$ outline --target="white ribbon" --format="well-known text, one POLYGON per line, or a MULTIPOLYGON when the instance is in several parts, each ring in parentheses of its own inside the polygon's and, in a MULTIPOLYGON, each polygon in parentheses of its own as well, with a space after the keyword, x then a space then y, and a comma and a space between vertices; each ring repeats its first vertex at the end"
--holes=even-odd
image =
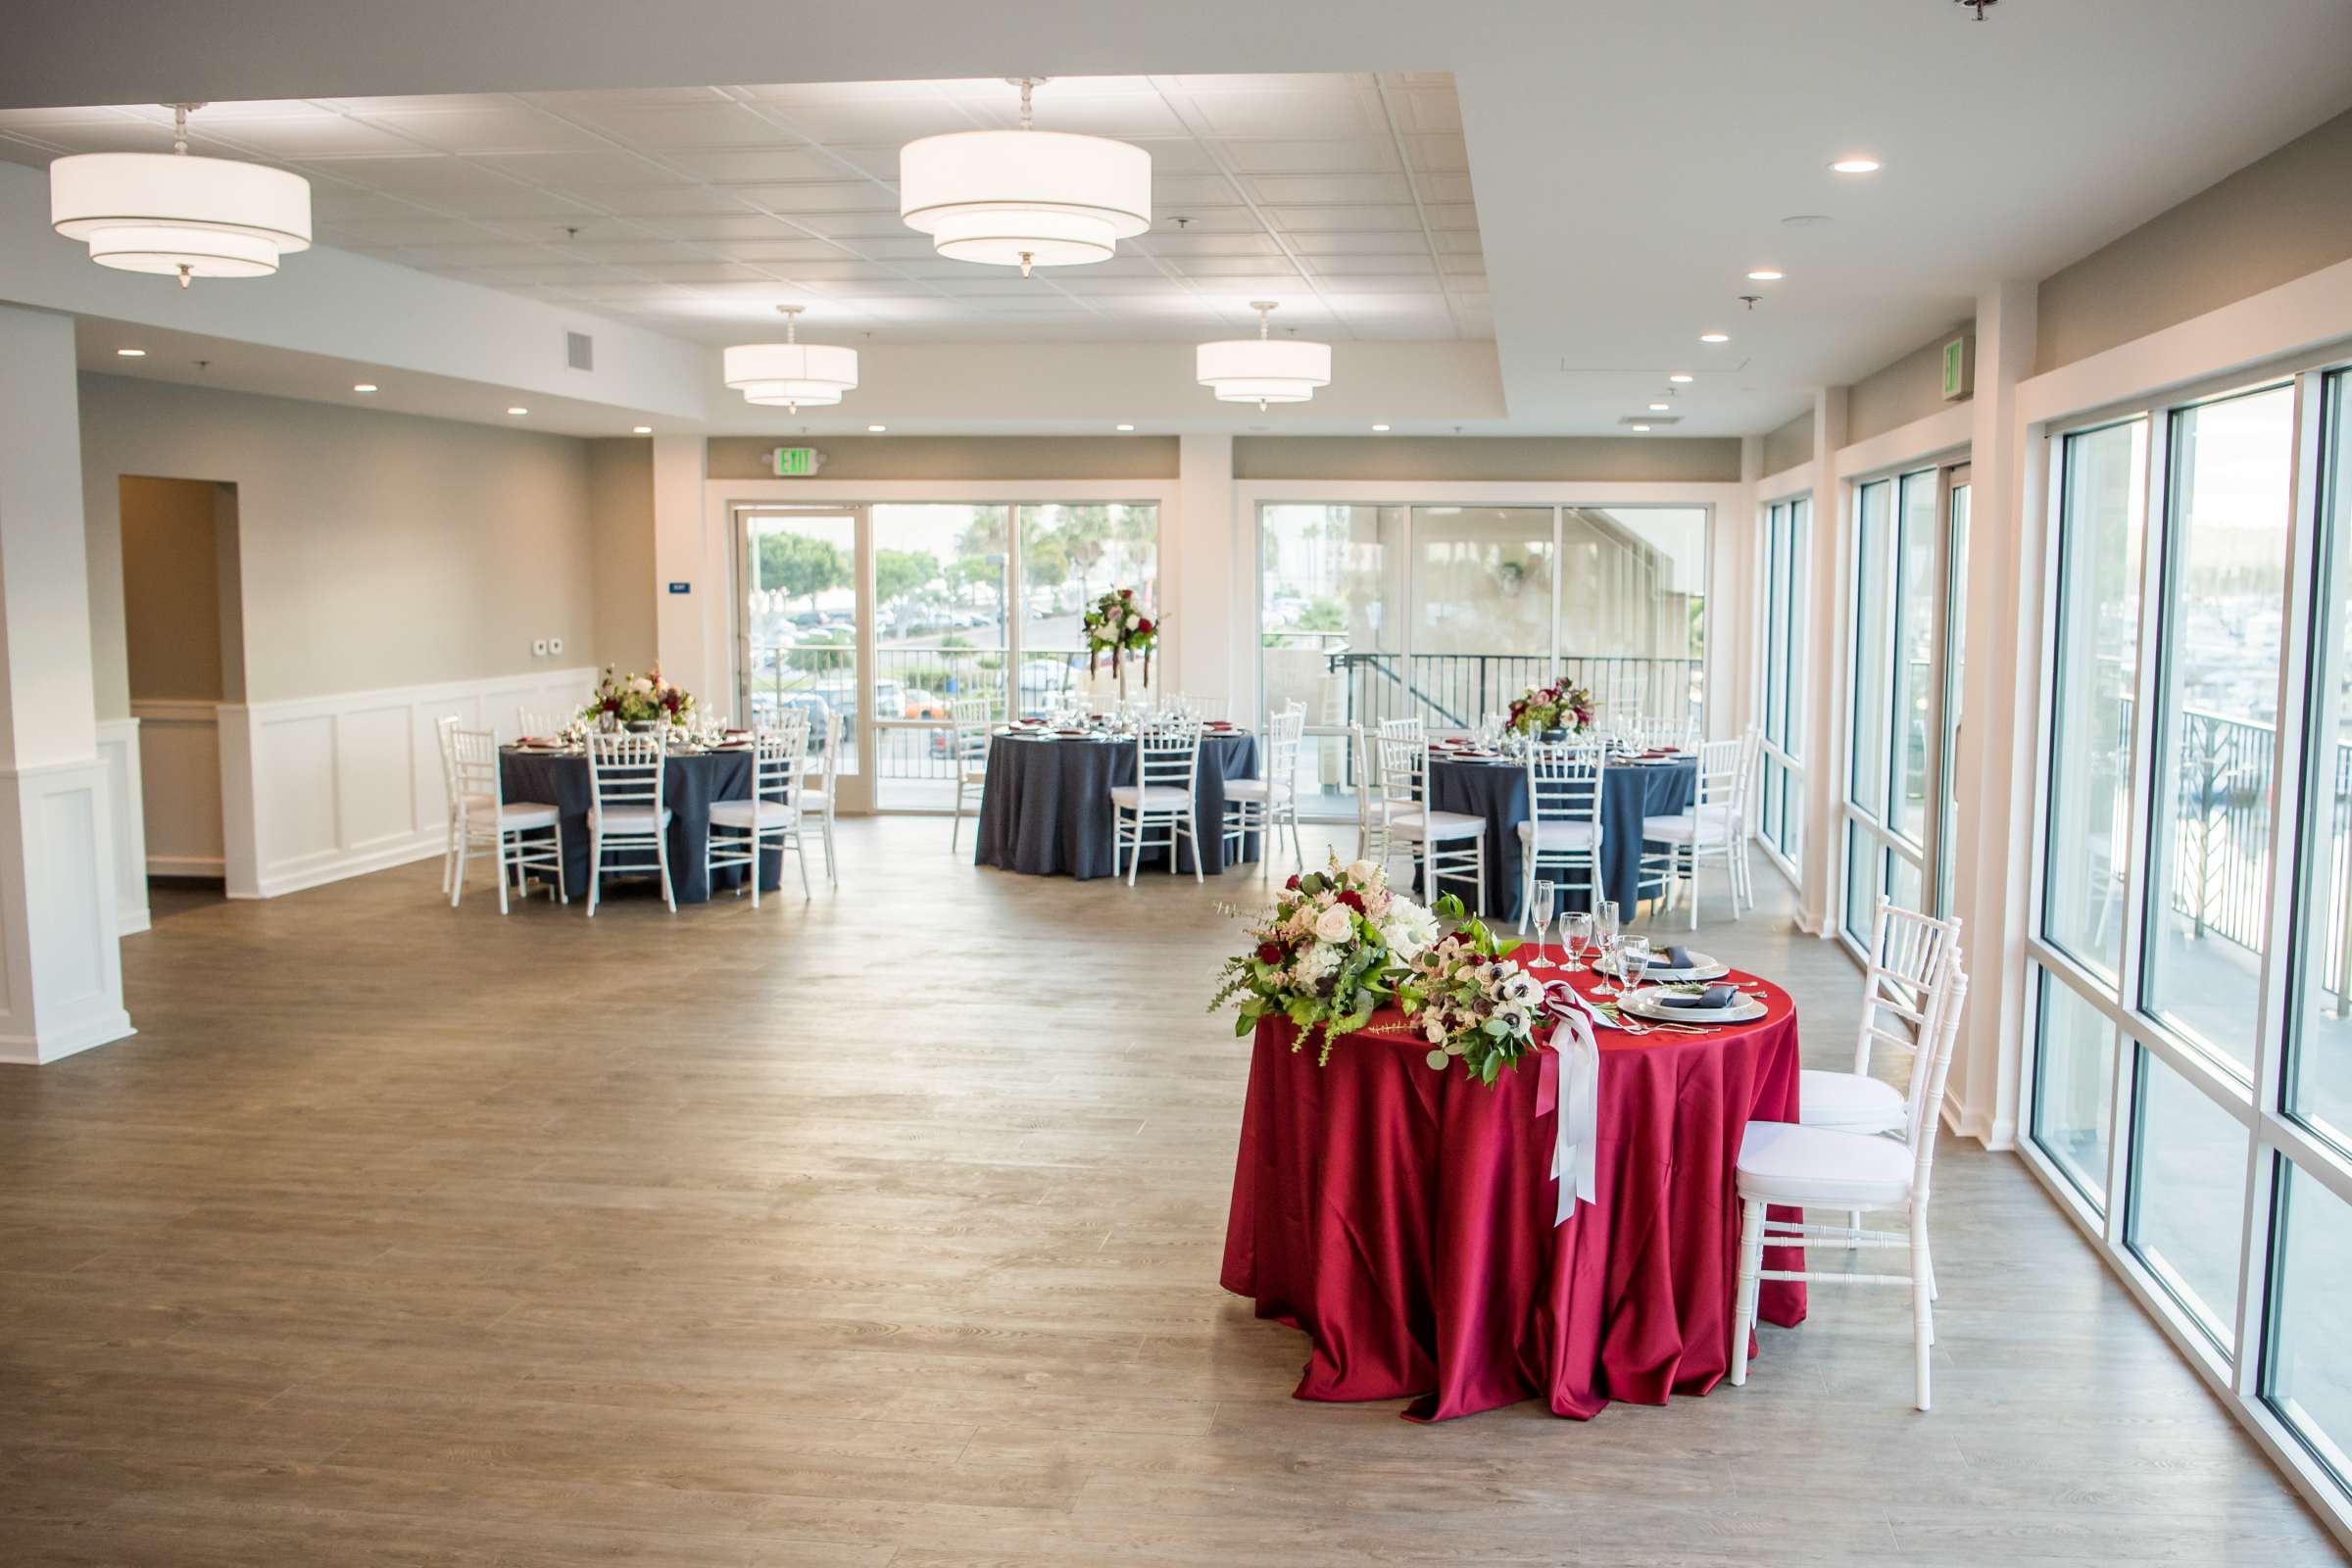
POLYGON ((1598 1088, 1600 1063, 1590 1004, 1570 990, 1574 1004, 1562 1014, 1549 1042, 1558 1059, 1555 1147, 1550 1175, 1559 1182, 1555 1227, 1572 1216, 1577 1201, 1596 1202, 1598 1088))

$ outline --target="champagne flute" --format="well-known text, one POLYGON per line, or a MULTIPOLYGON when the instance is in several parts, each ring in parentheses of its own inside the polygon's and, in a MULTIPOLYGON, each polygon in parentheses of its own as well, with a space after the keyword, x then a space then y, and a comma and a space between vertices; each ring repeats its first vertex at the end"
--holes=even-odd
POLYGON ((1565 967, 1569 972, 1585 972, 1589 967, 1581 961, 1582 955, 1592 945, 1594 931, 1594 917, 1590 910, 1563 910, 1560 915, 1561 938, 1567 960, 1565 967))
POLYGON ((1612 901, 1596 900, 1594 906, 1594 944, 1604 955, 1602 961, 1605 968, 1614 966, 1606 956, 1613 952, 1620 927, 1620 906, 1612 901))
POLYGON ((1616 985, 1613 976, 1616 970, 1619 953, 1619 936, 1614 930, 1601 930, 1596 927, 1597 949, 1596 968, 1604 977, 1594 994, 1599 997, 1614 998, 1622 995, 1622 988, 1616 985))
POLYGON ((1536 936, 1535 955, 1526 966, 1529 970, 1554 967, 1544 956, 1543 944, 1544 933, 1550 924, 1555 906, 1556 887, 1554 882, 1545 879, 1535 884, 1532 903, 1532 915, 1536 936))

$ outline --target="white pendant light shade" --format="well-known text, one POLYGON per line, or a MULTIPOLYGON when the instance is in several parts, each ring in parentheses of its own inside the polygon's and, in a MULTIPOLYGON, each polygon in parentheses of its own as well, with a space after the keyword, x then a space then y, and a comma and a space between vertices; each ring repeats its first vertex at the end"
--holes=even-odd
MULTIPOLYGON (((194 277, 252 277, 275 272, 282 255, 311 245, 311 191, 307 180, 286 172, 234 161, 176 154, 86 153, 58 159, 50 167, 53 228, 62 235, 87 242, 93 261, 115 269, 194 277)), ((185 147, 184 106, 177 106, 180 122, 177 145, 185 147)))
POLYGON ((1023 128, 951 133, 914 140, 900 151, 901 215, 908 225, 931 236, 938 254, 956 259, 1022 268, 1088 264, 1111 258, 1117 240, 1143 233, 1151 227, 1151 157, 1145 150, 1116 140, 1029 129, 1031 78, 1021 80, 1023 128))
POLYGON ((1259 314, 1261 334, 1258 338, 1218 341, 1198 345, 1196 358, 1197 381, 1211 388, 1220 401, 1265 404, 1308 402, 1315 390, 1331 382, 1331 350, 1328 344, 1291 339, 1273 340, 1267 335, 1266 314, 1276 307, 1269 302, 1252 302, 1259 314))
POLYGON ((788 342, 730 346, 722 353, 722 379, 729 388, 741 391, 749 404, 788 407, 836 405, 858 384, 858 357, 855 349, 831 345, 799 345, 796 330, 800 306, 778 307, 788 318, 788 342))

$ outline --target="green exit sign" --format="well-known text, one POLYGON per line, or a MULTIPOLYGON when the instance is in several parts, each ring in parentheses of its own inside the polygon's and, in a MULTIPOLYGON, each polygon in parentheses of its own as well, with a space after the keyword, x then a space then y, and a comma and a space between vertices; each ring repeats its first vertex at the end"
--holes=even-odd
POLYGON ((774 471, 777 476, 790 477, 813 476, 821 466, 822 456, 816 449, 806 447, 779 447, 773 452, 774 471))

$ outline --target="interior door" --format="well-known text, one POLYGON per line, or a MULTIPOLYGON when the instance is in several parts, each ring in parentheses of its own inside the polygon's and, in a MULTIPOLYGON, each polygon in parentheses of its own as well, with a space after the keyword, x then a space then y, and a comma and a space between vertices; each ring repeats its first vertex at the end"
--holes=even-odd
POLYGON ((810 715, 812 758, 823 741, 826 712, 840 720, 840 739, 831 760, 837 775, 838 808, 848 813, 872 810, 877 749, 872 671, 875 649, 868 587, 872 581, 868 510, 861 506, 797 507, 738 507, 737 612, 740 711, 755 724, 796 709, 810 715))

